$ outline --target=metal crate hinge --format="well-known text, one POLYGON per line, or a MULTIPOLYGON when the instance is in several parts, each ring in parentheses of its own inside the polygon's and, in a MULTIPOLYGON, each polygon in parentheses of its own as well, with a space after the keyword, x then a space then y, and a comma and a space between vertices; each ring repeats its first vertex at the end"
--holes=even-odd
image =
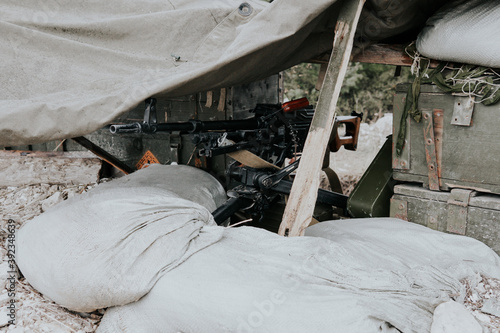
POLYGON ((405 200, 403 200, 391 198, 390 201, 390 217, 398 218, 403 220, 408 221, 408 202, 405 200))
POLYGON ((448 232, 465 235, 466 231, 468 216, 468 211, 469 201, 474 191, 465 189, 452 189, 449 198, 447 202, 448 203, 447 208, 448 212, 447 229, 448 232))
POLYGON ((423 119, 424 142, 428 173, 429 189, 437 191, 440 189, 439 183, 438 168, 435 139, 434 135, 433 116, 433 111, 422 111, 423 119))
POLYGON ((436 155, 437 169, 439 184, 440 187, 442 187, 442 155, 444 124, 444 110, 440 109, 433 109, 433 118, 434 138, 436 155))

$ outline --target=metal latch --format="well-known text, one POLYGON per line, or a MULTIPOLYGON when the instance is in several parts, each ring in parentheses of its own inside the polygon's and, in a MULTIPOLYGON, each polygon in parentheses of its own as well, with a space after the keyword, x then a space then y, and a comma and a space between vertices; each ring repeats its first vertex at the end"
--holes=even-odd
POLYGON ((451 190, 450 196, 447 202, 448 204, 447 208, 448 214, 447 227, 447 231, 453 233, 465 235, 466 231, 468 216, 468 209, 470 197, 472 196, 473 190, 461 189, 457 188, 451 190))
POLYGON ((474 109, 475 100, 474 96, 455 96, 453 114, 451 122, 452 125, 467 126, 471 126, 472 116, 474 109))

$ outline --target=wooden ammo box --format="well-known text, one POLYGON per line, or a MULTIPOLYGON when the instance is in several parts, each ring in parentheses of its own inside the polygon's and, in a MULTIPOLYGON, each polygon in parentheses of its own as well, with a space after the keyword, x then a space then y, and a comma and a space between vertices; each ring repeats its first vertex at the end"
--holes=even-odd
POLYGON ((457 188, 450 191, 432 191, 415 184, 401 184, 394 187, 394 195, 391 200, 391 217, 396 217, 426 226, 436 230, 464 235, 480 240, 500 255, 500 195, 483 193, 471 190, 457 188))
MULTIPOLYGON (((433 85, 422 85, 418 105, 423 117, 418 123, 410 117, 406 120, 407 128, 404 147, 400 156, 397 156, 394 141, 392 156, 393 178, 402 184, 395 186, 390 208, 390 217, 396 217, 441 231, 470 236, 483 242, 500 254, 500 148, 500 105, 484 106, 468 96, 446 93, 433 85)), ((397 137, 406 97, 408 85, 399 85, 396 90, 394 109, 394 121, 393 136, 397 137)))
POLYGON ((500 103, 489 107, 477 102, 465 95, 450 94, 442 91, 434 85, 422 85, 418 102, 418 106, 422 113, 422 120, 418 123, 408 116, 407 123, 406 143, 400 156, 397 156, 394 147, 399 130, 408 85, 399 85, 396 89, 394 105, 394 127, 393 162, 394 180, 420 183, 433 190, 447 190, 458 187, 474 189, 483 192, 491 192, 500 194, 500 103))

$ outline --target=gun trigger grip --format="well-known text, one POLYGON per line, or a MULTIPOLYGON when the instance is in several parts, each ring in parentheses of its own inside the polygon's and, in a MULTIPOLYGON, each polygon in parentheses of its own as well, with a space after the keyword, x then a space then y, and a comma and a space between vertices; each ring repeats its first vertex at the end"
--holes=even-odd
POLYGON ((361 115, 345 116, 337 116, 335 120, 329 144, 330 152, 337 152, 343 145, 345 149, 355 151, 357 147, 358 140, 362 114, 361 115), (338 130, 339 124, 345 124, 345 135, 340 137, 338 130))

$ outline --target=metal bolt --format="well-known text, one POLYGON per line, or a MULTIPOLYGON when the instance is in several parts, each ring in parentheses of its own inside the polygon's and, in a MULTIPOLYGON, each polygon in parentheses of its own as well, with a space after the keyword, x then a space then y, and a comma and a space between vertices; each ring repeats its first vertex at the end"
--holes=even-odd
POLYGON ((270 187, 272 184, 272 180, 268 178, 267 178, 262 181, 262 185, 266 187, 270 187))

